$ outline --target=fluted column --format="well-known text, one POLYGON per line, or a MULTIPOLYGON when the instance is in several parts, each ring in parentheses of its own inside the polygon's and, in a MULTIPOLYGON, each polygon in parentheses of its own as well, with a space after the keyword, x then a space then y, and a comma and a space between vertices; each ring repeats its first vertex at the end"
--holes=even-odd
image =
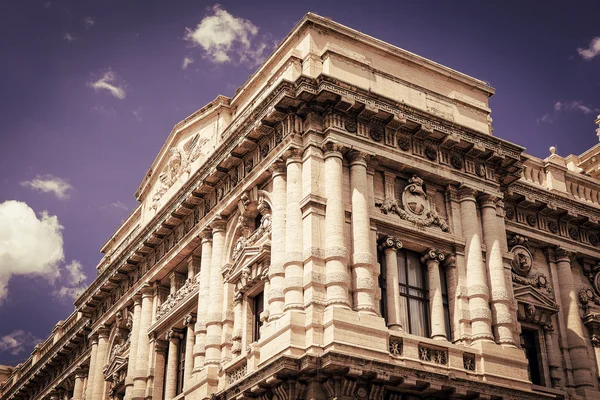
POLYGON ((87 375, 87 369, 80 368, 75 371, 75 376, 73 394, 72 400, 82 400, 84 392, 84 385, 85 379, 87 375))
POLYGON ((466 187, 461 187, 458 192, 461 211, 461 223, 463 231, 463 236, 466 241, 465 251, 467 259, 466 264, 467 290, 472 331, 472 341, 493 341, 493 337, 491 327, 491 311, 488 303, 489 299, 489 289, 487 283, 487 277, 483 260, 482 253, 479 221, 477 215, 477 206, 474 189, 466 187))
POLYGON ((93 386, 91 400, 104 400, 104 393, 106 385, 103 370, 107 357, 109 328, 102 328, 98 330, 98 344, 96 358, 94 368, 95 369, 93 386))
POLYGON ((222 218, 216 218, 210 225, 213 230, 212 234, 213 236, 210 287, 209 307, 206 316, 206 324, 207 332, 205 346, 205 365, 218 365, 221 358, 221 345, 222 321, 224 286, 223 277, 221 269, 222 265, 222 255, 224 246, 226 223, 222 218))
POLYGON ((431 338, 437 340, 447 340, 444 312, 443 299, 440 271, 439 265, 445 258, 444 254, 440 251, 436 249, 428 249, 421 258, 421 262, 427 264, 428 295, 430 311, 430 316, 431 338))
POLYGON ((323 145, 325 164, 326 197, 327 197, 325 220, 325 252, 326 260, 325 273, 326 295, 326 307, 336 306, 350 309, 349 293, 350 281, 347 264, 348 256, 345 240, 345 214, 343 198, 343 162, 342 146, 333 142, 328 142, 323 145))
POLYGON ((166 338, 169 342, 168 347, 168 353, 166 373, 164 400, 171 400, 176 396, 177 384, 177 378, 179 358, 179 343, 183 336, 178 330, 172 329, 167 332, 166 338))
POLYGON ((387 312, 387 325, 389 329, 401 331, 405 329, 402 325, 402 308, 400 295, 398 266, 397 251, 403 247, 402 242, 396 237, 386 236, 380 240, 379 246, 383 250, 385 259, 386 298, 387 312))
POLYGON ((496 198, 486 194, 479 197, 480 202, 484 241, 487 251, 486 255, 491 295, 491 307, 492 313, 493 329, 496 341, 499 344, 511 347, 516 347, 513 338, 513 331, 515 328, 510 309, 510 296, 506 284, 506 279, 504 271, 504 263, 502 253, 502 243, 506 241, 506 234, 498 229, 502 224, 503 216, 497 215, 497 209, 496 198))
POLYGON ((163 395, 165 376, 166 365, 165 364, 166 358, 166 354, 168 345, 167 341, 155 339, 155 344, 154 349, 155 353, 154 366, 154 374, 153 389, 152 391, 153 395, 153 399, 158 400, 163 399, 163 395))
POLYGON ((287 175, 287 190, 286 194, 287 198, 286 227, 286 239, 285 243, 286 259, 284 264, 285 278, 285 285, 284 289, 285 303, 284 309, 289 310, 294 309, 299 310, 303 310, 303 236, 302 213, 300 204, 302 193, 302 163, 301 165, 302 150, 293 148, 285 152, 287 175))
POLYGON ((575 288, 573 276, 571 268, 571 259, 572 253, 565 249, 560 248, 555 251, 563 315, 567 326, 567 342, 572 366, 574 383, 575 387, 580 388, 593 387, 588 355, 584 337, 584 326, 580 315, 578 297, 575 288))
POLYGON ((194 328, 196 320, 196 316, 190 313, 184 317, 183 324, 187 328, 186 341, 184 371, 184 385, 187 387, 191 382, 191 377, 193 369, 194 364, 193 349, 195 341, 195 337, 194 328))
POLYGON ((359 151, 353 150, 348 153, 348 158, 350 162, 350 174, 352 214, 353 250, 354 248, 352 272, 354 295, 353 309, 362 314, 377 315, 374 300, 375 285, 373 271, 373 258, 370 240, 371 234, 368 198, 367 171, 367 164, 368 154, 359 151))
POLYGON ((204 366, 205 354, 206 328, 206 321, 208 310, 210 290, 212 247, 212 229, 204 229, 199 236, 201 240, 201 258, 200 277, 197 312, 195 330, 194 363, 193 372, 196 373, 204 366))
POLYGON ((140 290, 142 297, 140 316, 140 322, 136 360, 131 360, 136 363, 135 373, 133 378, 134 382, 133 399, 144 399, 146 388, 146 376, 149 353, 149 338, 148 333, 152 318, 154 288, 149 285, 144 285, 140 290))
POLYGON ((142 297, 139 293, 133 296, 133 311, 132 326, 130 336, 130 343, 129 360, 127 368, 127 375, 125 379, 125 393, 124 400, 131 400, 133 393, 133 377, 135 374, 137 355, 138 340, 141 315, 141 309, 142 297))
POLYGON ((287 195, 286 168, 284 162, 276 162, 269 168, 273 176, 272 202, 271 249, 271 264, 269 270, 270 288, 268 297, 269 311, 269 320, 277 319, 282 315, 285 301, 284 291, 285 279, 284 264, 286 256, 285 247, 286 225, 286 199, 287 195))
POLYGON ((86 399, 88 400, 92 399, 93 385, 94 379, 94 375, 96 371, 96 365, 98 345, 98 335, 99 334, 95 333, 89 337, 90 345, 91 348, 90 363, 88 371, 88 377, 85 385, 84 394, 86 399))

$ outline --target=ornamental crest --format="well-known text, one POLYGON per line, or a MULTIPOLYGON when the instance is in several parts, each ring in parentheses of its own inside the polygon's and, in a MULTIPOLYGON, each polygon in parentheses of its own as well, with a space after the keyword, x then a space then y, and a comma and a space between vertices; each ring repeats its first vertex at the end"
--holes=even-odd
POLYGON ((512 248, 513 259, 511 262, 511 266, 514 272, 523 277, 527 277, 530 272, 532 268, 533 262, 533 258, 529 250, 525 247, 521 245, 517 245, 512 248))
POLYGON ((402 200, 406 210, 417 216, 421 216, 429 211, 430 207, 427 196, 422 187, 423 182, 421 178, 414 176, 409 179, 409 185, 404 190, 402 196, 402 200))

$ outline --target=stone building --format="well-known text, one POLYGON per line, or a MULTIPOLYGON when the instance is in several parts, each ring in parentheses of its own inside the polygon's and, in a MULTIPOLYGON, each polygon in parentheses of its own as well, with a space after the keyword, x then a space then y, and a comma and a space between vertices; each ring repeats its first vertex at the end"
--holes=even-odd
POLYGON ((600 146, 577 156, 562 157, 554 152, 544 160, 525 154, 522 147, 493 136, 488 100, 495 92, 488 84, 313 14, 308 14, 232 98, 220 96, 175 126, 136 193, 140 204, 104 246, 97 278, 76 301, 74 314, 57 324, 50 338, 36 347, 28 360, 15 368, 0 389, 2 400, 206 399, 314 400, 503 399, 599 398, 600 351, 600 146))

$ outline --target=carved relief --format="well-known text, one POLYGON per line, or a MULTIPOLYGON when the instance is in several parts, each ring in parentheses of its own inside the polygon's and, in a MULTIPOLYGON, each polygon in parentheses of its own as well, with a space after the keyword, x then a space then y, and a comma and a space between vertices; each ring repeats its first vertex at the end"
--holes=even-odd
POLYGON ((529 250, 524 246, 518 245, 513 247, 511 251, 513 255, 513 258, 511 262, 511 266, 514 272, 523 277, 527 277, 532 268, 533 264, 533 257, 529 250))
POLYGON ((401 218, 411 222, 420 227, 438 226, 443 232, 449 232, 449 227, 446 221, 439 216, 436 211, 431 209, 431 207, 428 196, 422 188, 423 180, 416 175, 409 179, 409 184, 403 191, 401 203, 394 199, 386 199, 383 204, 377 204, 384 214, 393 212, 401 218))

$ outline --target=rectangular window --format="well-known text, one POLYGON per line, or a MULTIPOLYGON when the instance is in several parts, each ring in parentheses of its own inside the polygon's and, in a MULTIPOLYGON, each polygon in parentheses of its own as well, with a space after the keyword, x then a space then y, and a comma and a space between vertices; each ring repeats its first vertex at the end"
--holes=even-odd
POLYGON ((253 323, 252 326, 253 332, 252 337, 252 341, 255 342, 260 339, 260 329, 262 325, 262 322, 260 318, 261 313, 264 311, 264 294, 262 291, 252 298, 253 323))
POLYGON ((525 353, 525 355, 528 361, 528 374, 533 385, 543 385, 542 377, 543 375, 541 369, 542 365, 540 348, 539 333, 537 330, 523 328, 521 334, 521 345, 525 353))

